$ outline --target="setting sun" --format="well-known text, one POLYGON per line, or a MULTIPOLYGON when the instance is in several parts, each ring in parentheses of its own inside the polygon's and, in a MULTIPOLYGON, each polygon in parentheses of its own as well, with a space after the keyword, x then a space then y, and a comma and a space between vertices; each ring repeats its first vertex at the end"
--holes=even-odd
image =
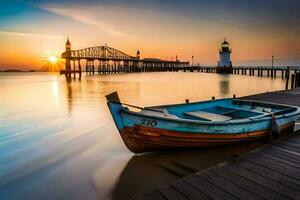
POLYGON ((61 70, 64 63, 58 56, 54 55, 49 55, 51 56, 47 56, 43 58, 42 59, 43 66, 39 69, 39 71, 46 72, 57 72, 61 70))
POLYGON ((48 61, 52 63, 52 64, 56 64, 58 60, 58 58, 57 57, 53 55, 54 56, 50 56, 48 59, 48 61))

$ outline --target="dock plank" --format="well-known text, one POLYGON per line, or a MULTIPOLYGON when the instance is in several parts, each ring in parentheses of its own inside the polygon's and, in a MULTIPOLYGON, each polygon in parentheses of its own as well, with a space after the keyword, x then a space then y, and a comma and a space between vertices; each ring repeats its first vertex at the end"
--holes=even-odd
POLYGON ((283 184, 296 190, 300 191, 300 181, 284 175, 265 166, 260 165, 250 162, 246 160, 244 160, 236 164, 239 166, 245 168, 260 175, 264 177, 269 178, 274 181, 278 182, 278 184, 283 184))
MULTIPOLYGON (((292 137, 288 139, 288 142, 292 142, 295 143, 300 144, 300 137, 297 137, 297 135, 300 135, 298 134, 297 133, 296 137, 292 137)), ((298 103, 300 104, 300 102, 298 103)), ((300 107, 300 105, 298 106, 300 107)), ((299 118, 298 120, 300 120, 299 118)), ((299 131, 299 133, 300 133, 300 132, 299 131)))
POLYGON ((246 169, 241 167, 234 164, 230 164, 232 165, 224 165, 223 167, 227 170, 231 171, 231 172, 255 182, 259 185, 263 186, 275 192, 292 199, 299 199, 300 197, 300 192, 297 191, 281 184, 277 184, 277 183, 256 173, 250 171, 246 169))
POLYGON ((216 175, 213 173, 209 171, 205 171, 204 173, 197 174, 215 186, 223 190, 224 191, 226 191, 237 198, 247 200, 256 200, 263 199, 250 192, 226 180, 221 177, 216 175))
POLYGON ((276 154, 276 156, 287 160, 291 162, 293 162, 299 164, 300 164, 300 157, 292 154, 290 154, 284 151, 282 151, 278 149, 273 148, 268 151, 263 151, 264 154, 276 154))
POLYGON ((296 168, 292 166, 285 164, 279 162, 268 158, 266 157, 262 158, 261 156, 256 156, 254 157, 249 157, 245 158, 245 159, 258 164, 266 166, 271 169, 278 172, 283 173, 287 176, 294 178, 300 179, 299 169, 296 168))
POLYGON ((239 199, 222 190, 203 179, 200 176, 194 175, 183 179, 186 183, 200 191, 211 198, 215 200, 226 200, 239 199))
POLYGON ((299 149, 300 148, 300 144, 298 144, 294 142, 285 142, 284 145, 291 146, 299 149))
POLYGON ((300 100, 299 102, 300 96, 300 90, 298 87, 297 89, 286 91, 282 91, 266 93, 252 95, 250 96, 241 97, 244 99, 246 99, 255 100, 268 102, 275 103, 287 104, 296 106, 300 106, 300 100))
POLYGON ((300 156, 300 153, 298 153, 294 151, 287 149, 283 147, 275 147, 275 146, 273 147, 279 150, 283 151, 292 155, 299 156, 300 156))
POLYGON ((261 156, 266 157, 271 159, 282 163, 285 164, 298 168, 300 168, 300 164, 299 164, 292 162, 285 158, 282 158, 276 155, 272 155, 263 153, 261 153, 261 156))
POLYGON ((280 144, 276 146, 287 149, 295 152, 300 153, 300 148, 288 145, 286 145, 280 144))
POLYGON ((203 193, 198 190, 197 190, 186 183, 184 181, 180 180, 170 184, 170 186, 174 188, 186 197, 187 199, 192 200, 198 200, 200 199, 205 200, 209 200, 212 198, 210 198, 203 193))
POLYGON ((258 187, 257 183, 238 175, 231 172, 219 166, 215 169, 212 169, 212 172, 235 184, 236 184, 254 194, 265 199, 283 200, 290 199, 269 189, 265 187, 258 187))
MULTIPOLYGON (((285 166, 287 165, 293 167, 294 170, 298 170, 299 166, 298 162, 300 161, 300 157, 284 151, 281 151, 278 153, 274 153, 274 151, 262 151, 258 154, 260 155, 255 155, 253 158, 253 155, 246 157, 249 159, 262 159, 271 163, 277 162, 279 166, 285 166)), ((278 149, 275 149, 275 152, 277 151, 278 152, 278 149)))
POLYGON ((165 187, 158 188, 158 190, 162 196, 166 199, 175 200, 186 200, 188 199, 179 192, 177 190, 170 186, 163 186, 165 187))

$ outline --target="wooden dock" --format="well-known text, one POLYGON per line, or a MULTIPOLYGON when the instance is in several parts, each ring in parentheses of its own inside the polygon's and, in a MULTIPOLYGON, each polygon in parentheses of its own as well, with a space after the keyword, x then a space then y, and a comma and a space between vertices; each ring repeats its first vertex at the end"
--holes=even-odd
MULTIPOLYGON (((300 199, 300 133, 295 132, 294 136, 286 140, 277 141, 266 145, 243 156, 235 157, 231 160, 199 172, 193 175, 183 178, 164 186, 159 187, 140 195, 134 196, 133 199, 180 199, 184 200, 188 199, 192 200, 201 199, 300 199)), ((294 90, 274 92, 275 93, 267 93, 245 97, 244 98, 256 100, 261 100, 278 103, 282 103, 300 106, 300 89, 294 89, 294 90)))

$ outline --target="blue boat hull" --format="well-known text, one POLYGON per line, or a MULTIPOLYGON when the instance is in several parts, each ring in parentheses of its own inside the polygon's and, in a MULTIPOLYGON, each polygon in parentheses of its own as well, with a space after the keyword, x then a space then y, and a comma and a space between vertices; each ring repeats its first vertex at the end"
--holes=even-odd
MULTIPOLYGON (((277 111, 276 119, 270 114, 257 111, 248 111, 233 104, 233 99, 218 100, 188 104, 183 104, 163 106, 164 109, 167 109, 169 116, 159 116, 145 112, 134 112, 123 106, 117 101, 108 101, 108 105, 116 125, 125 144, 132 152, 137 153, 166 149, 203 147, 214 146, 260 140, 266 138, 272 137, 272 126, 276 124, 278 131, 282 134, 292 131, 295 122, 300 114, 300 109, 296 107, 289 107, 278 105, 273 105, 274 114, 277 111), (208 110, 215 113, 214 116, 224 116, 216 113, 216 106, 221 108, 232 109, 240 108, 240 110, 227 111, 227 118, 232 112, 231 116, 236 117, 240 115, 246 117, 242 119, 234 119, 226 121, 208 121, 185 118, 182 113, 187 113, 196 109, 208 110)), ((152 112, 156 109, 161 109, 162 105, 157 107, 145 108, 152 112)))

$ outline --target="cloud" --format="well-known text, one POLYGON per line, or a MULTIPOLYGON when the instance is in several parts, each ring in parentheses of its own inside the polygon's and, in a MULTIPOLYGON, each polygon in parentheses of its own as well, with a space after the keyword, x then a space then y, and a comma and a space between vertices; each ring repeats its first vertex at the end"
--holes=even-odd
POLYGON ((8 31, 4 30, 0 30, 0 34, 5 35, 15 36, 26 37, 35 37, 39 38, 56 39, 60 39, 63 37, 59 36, 51 35, 42 34, 30 33, 24 32, 8 31))
POLYGON ((114 29, 106 23, 102 21, 99 20, 99 15, 98 17, 93 14, 95 14, 90 7, 79 6, 75 7, 67 7, 55 5, 51 5, 47 4, 46 5, 42 5, 41 8, 52 13, 67 17, 72 19, 92 26, 111 35, 116 36, 126 36, 126 34, 117 30, 114 29))

